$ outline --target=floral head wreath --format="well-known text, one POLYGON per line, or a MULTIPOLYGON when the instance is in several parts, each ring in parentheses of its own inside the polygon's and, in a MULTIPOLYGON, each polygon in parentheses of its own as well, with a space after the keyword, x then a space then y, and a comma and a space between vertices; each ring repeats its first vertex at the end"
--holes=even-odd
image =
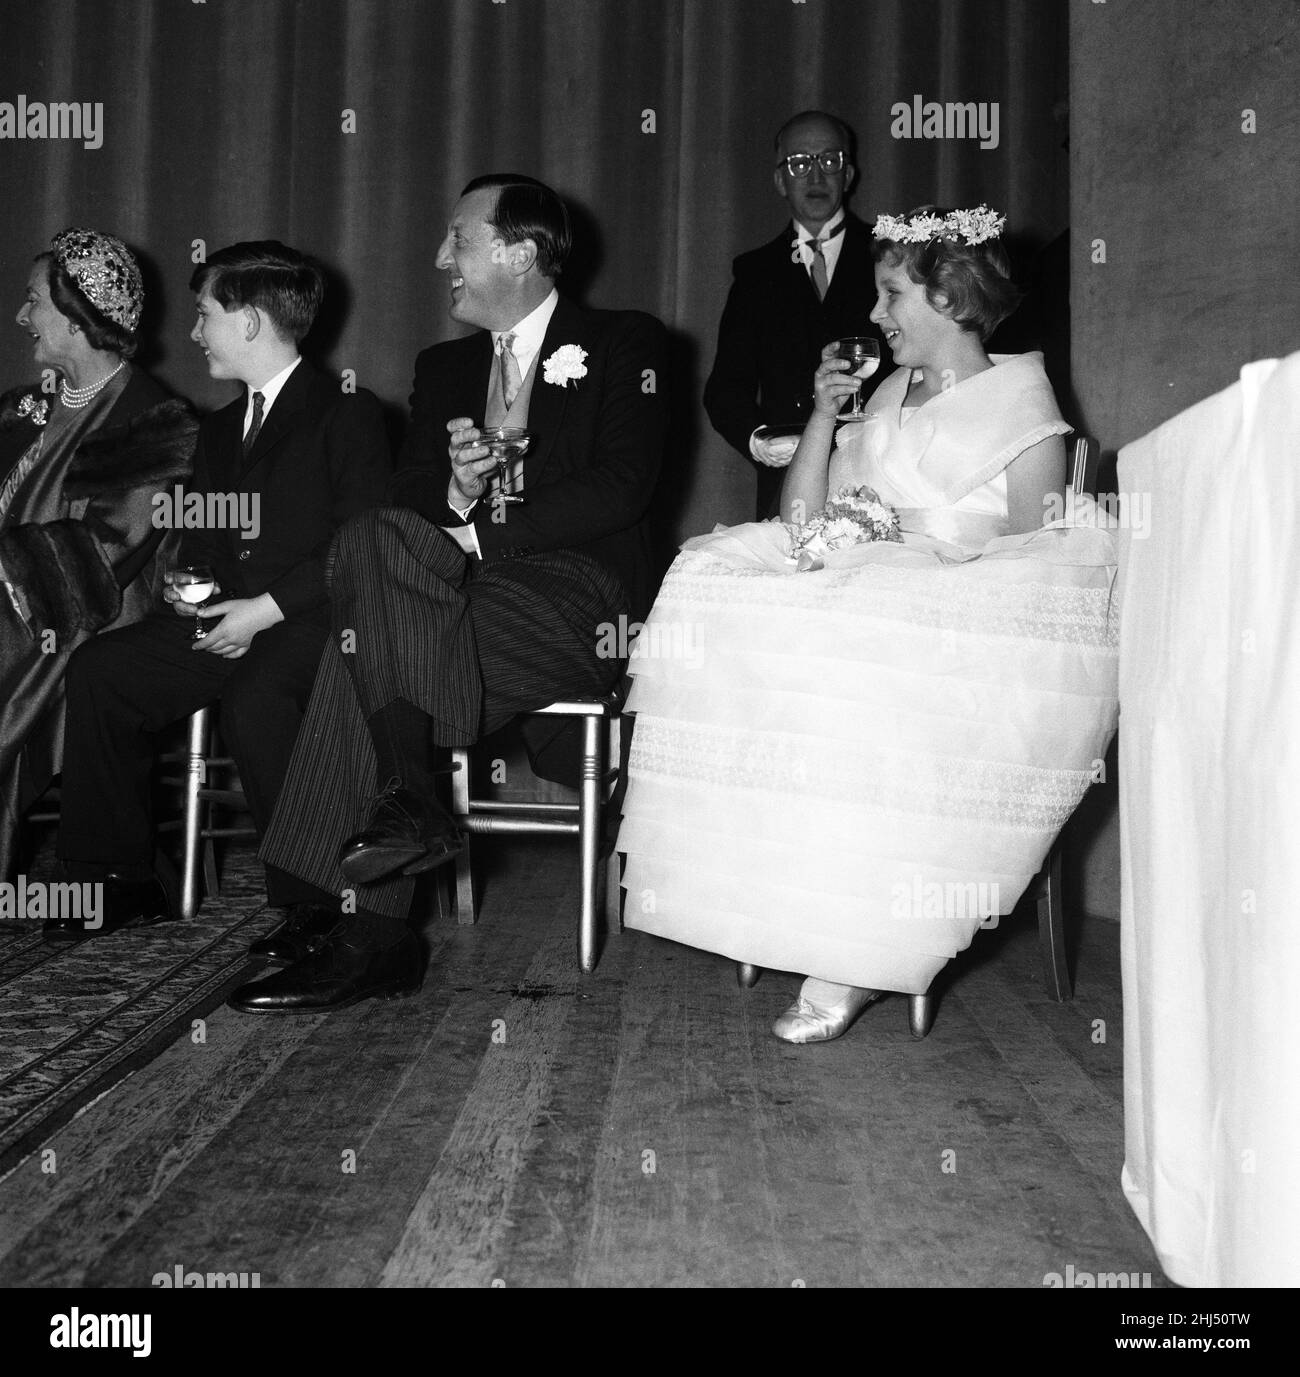
POLYGON ((898 243, 917 244, 938 240, 954 241, 959 239, 969 247, 1000 237, 1007 218, 981 203, 977 208, 954 210, 943 216, 925 213, 902 217, 883 215, 878 218, 873 228, 873 237, 898 243))
POLYGON ((50 244, 56 263, 74 280, 80 290, 102 315, 133 333, 141 316, 144 295, 141 275, 136 261, 124 244, 115 237, 84 228, 68 228, 56 235, 50 244))

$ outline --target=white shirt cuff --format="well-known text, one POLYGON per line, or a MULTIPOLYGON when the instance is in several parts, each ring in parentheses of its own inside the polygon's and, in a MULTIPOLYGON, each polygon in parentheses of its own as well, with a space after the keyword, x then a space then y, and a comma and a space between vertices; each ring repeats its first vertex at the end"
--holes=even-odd
MULTIPOLYGON (((450 536, 465 553, 481 558, 481 551, 478 540, 476 529, 473 524, 466 524, 461 526, 441 528, 450 536)), ((472 510, 472 506, 465 511, 472 510)))

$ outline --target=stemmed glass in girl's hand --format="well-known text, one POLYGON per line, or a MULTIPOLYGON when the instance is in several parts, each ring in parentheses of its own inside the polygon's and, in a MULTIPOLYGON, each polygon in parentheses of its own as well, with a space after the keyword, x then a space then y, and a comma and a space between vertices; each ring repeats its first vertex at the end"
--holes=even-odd
MULTIPOLYGON (((213 570, 207 566, 181 566, 172 570, 171 581, 181 601, 198 608, 204 606, 215 590, 215 578, 213 570)), ((201 618, 196 618, 196 626, 191 636, 192 640, 202 640, 208 635, 208 629, 201 618)))
MULTIPOLYGON (((836 356, 850 362, 850 376, 865 380, 876 372, 880 364, 880 346, 876 339, 869 337, 848 337, 836 341, 836 356)), ((849 416, 856 419, 864 416, 861 389, 854 396, 849 416)))
POLYGON ((510 471, 513 462, 524 455, 530 447, 532 436, 525 429, 513 427, 483 428, 477 443, 486 446, 490 456, 498 463, 499 481, 498 491, 490 496, 492 502, 523 503, 526 499, 521 496, 509 493, 510 471))

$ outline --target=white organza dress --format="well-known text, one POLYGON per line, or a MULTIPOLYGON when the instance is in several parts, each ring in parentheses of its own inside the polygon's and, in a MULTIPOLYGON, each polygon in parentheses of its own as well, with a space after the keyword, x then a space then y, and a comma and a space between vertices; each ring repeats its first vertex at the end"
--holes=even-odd
POLYGON ((828 471, 830 489, 867 483, 900 512, 904 544, 875 543, 828 555, 825 569, 796 573, 788 561, 790 530, 778 521, 721 529, 687 543, 669 572, 633 655, 635 729, 619 850, 625 853, 626 925, 742 961, 852 985, 919 994, 986 920, 1013 908, 1092 779, 1116 726, 1117 617, 1111 601, 1116 539, 1107 529, 1059 520, 1029 535, 1007 536, 1006 466, 1032 445, 1065 431, 1038 355, 994 356, 994 366, 905 414, 910 372, 900 368, 871 396, 869 420, 843 427, 828 471))

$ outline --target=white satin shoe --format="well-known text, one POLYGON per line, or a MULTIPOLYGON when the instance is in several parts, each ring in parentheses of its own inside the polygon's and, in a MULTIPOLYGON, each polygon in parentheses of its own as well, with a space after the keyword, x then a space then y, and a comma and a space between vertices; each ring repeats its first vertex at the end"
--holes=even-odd
POLYGON ((777 1037, 788 1042, 799 1044, 832 1040, 843 1035, 866 1007, 884 997, 885 991, 851 988, 846 998, 826 1006, 821 1006, 800 995, 792 1006, 777 1019, 772 1030, 777 1037))

